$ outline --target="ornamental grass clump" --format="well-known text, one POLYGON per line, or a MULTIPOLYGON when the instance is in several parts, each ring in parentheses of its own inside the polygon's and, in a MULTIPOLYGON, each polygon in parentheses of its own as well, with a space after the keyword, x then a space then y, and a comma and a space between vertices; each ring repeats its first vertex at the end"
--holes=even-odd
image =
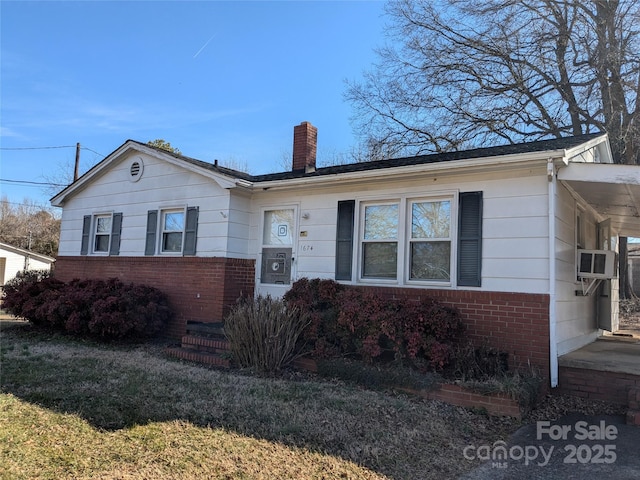
POLYGON ((226 317, 224 326, 225 334, 229 342, 234 361, 241 367, 246 367, 268 372, 274 372, 284 367, 299 355, 301 334, 308 324, 308 315, 295 308, 288 307, 282 300, 260 296, 254 299, 245 299, 240 301, 226 317))

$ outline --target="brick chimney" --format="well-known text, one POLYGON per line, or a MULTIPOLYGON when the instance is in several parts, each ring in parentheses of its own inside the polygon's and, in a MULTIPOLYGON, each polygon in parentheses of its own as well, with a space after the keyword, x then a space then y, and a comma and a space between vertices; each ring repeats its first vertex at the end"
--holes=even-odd
POLYGON ((317 128, 305 121, 294 127, 293 152, 293 171, 304 171, 308 173, 315 171, 316 167, 317 137, 317 128))

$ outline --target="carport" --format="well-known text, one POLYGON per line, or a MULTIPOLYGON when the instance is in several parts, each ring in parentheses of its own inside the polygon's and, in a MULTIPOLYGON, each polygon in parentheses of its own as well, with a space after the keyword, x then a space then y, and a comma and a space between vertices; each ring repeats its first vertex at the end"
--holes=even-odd
MULTIPOLYGON (((628 405, 630 395, 635 395, 640 389, 640 331, 618 331, 617 321, 613 323, 612 333, 606 333, 594 342, 558 358, 560 392, 587 398, 604 400, 624 405, 628 405)), ((601 218, 609 233, 607 236, 640 237, 640 166, 628 165, 592 163, 570 163, 559 170, 557 179, 572 192, 573 196, 578 196, 593 208, 601 218)), ((599 248, 612 248, 607 239, 599 248)))

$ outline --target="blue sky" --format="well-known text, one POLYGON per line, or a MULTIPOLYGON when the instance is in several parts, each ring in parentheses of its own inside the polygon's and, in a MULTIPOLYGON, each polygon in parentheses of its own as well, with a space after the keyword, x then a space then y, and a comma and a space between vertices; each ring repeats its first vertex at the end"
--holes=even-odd
MULTIPOLYGON (((357 144, 350 122, 351 105, 344 101, 345 80, 358 80, 375 60, 374 49, 384 43, 384 1, 289 1, 285 2, 153 1, 64 2, 1 1, 0 179, 39 182, 59 179, 73 168, 76 141, 81 143, 81 164, 83 172, 130 138, 144 142, 161 137, 187 155, 207 161, 233 162, 255 174, 282 171, 291 154, 293 126, 307 120, 318 127, 318 162, 328 161, 338 153, 348 151, 357 144)), ((40 186, 0 182, 1 193, 17 204, 27 198, 46 205, 51 195, 40 186)))

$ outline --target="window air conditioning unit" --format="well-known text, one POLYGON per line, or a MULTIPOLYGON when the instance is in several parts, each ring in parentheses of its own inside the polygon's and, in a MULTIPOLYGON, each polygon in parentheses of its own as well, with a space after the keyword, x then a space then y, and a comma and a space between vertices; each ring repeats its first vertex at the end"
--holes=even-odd
POLYGON ((578 252, 577 264, 578 268, 578 277, 582 278, 605 279, 610 279, 616 276, 616 252, 611 250, 584 250, 580 249, 578 252))

